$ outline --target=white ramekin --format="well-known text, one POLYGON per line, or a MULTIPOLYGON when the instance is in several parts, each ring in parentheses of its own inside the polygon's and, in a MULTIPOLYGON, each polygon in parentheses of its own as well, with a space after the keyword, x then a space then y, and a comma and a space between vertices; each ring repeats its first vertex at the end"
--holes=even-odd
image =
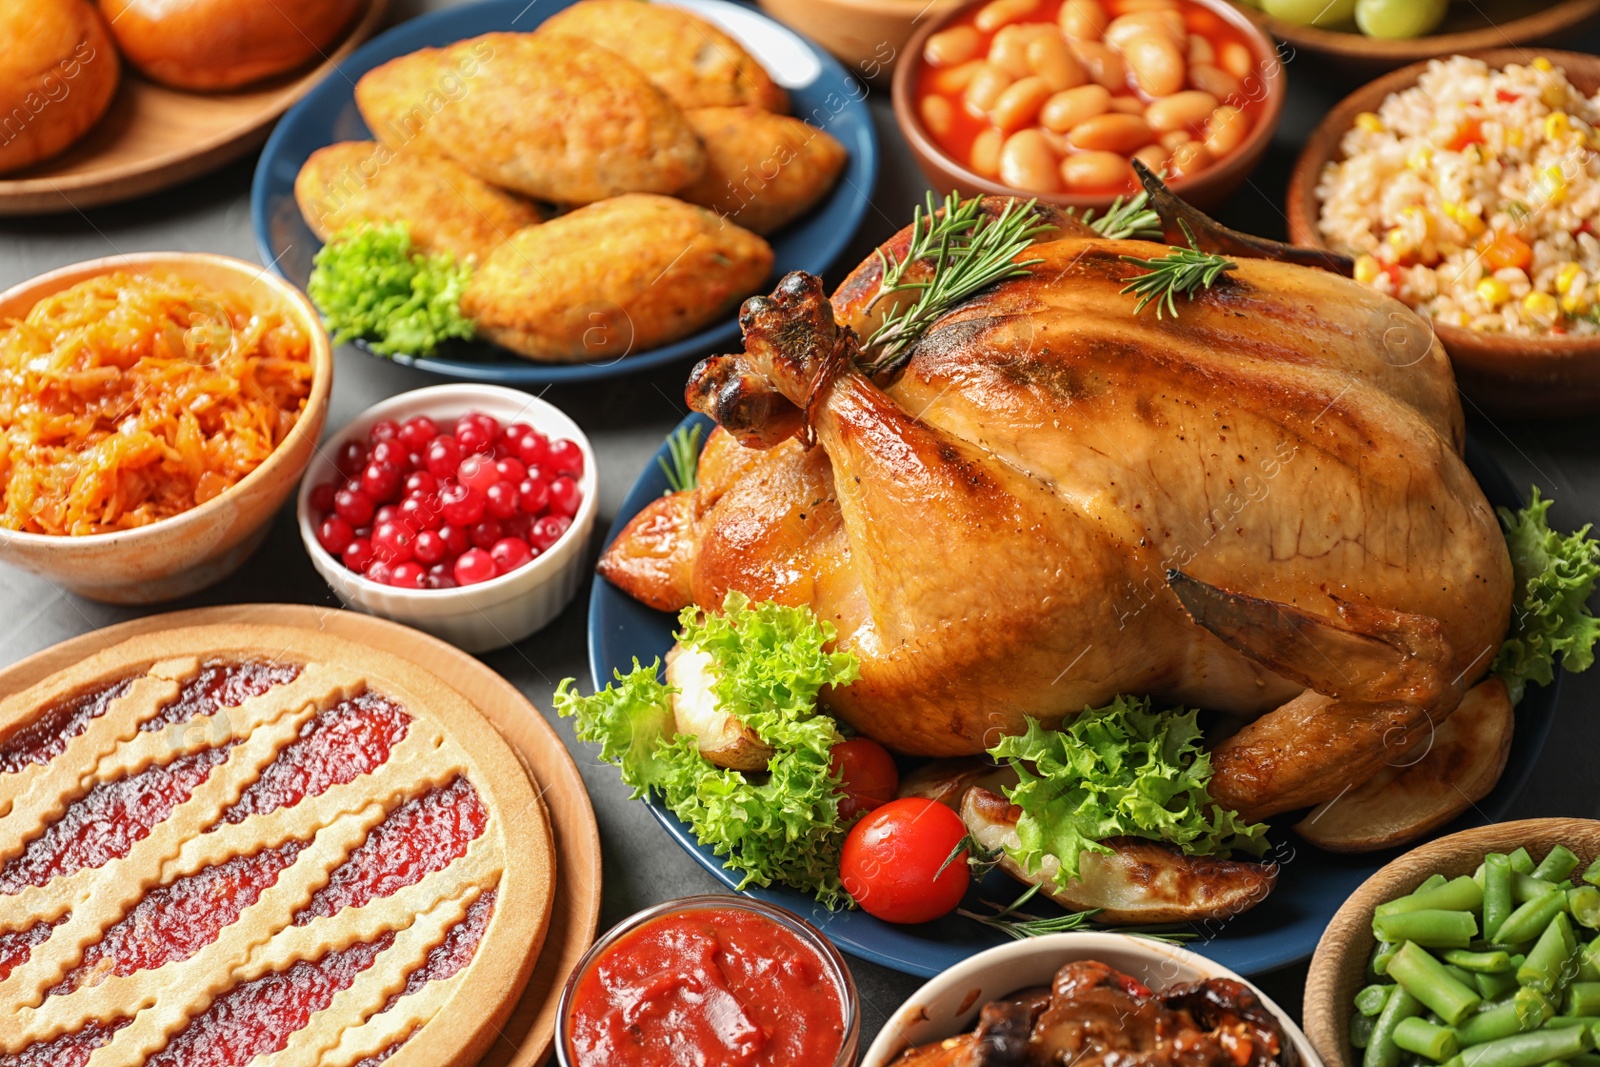
MULTIPOLYGON (((1211 978, 1228 978, 1250 984, 1239 975, 1186 949, 1140 937, 1107 932, 1057 933, 1010 943, 977 954, 928 981, 889 1017, 859 1067, 886 1067, 907 1048, 931 1043, 972 1029, 983 1004, 1027 988, 1050 985, 1055 974, 1065 963, 1095 959, 1123 972, 1154 989, 1211 978)), ((1302 1032, 1279 1006, 1251 985, 1264 1004, 1275 1015, 1298 1052, 1303 1067, 1322 1067, 1322 1062, 1302 1032)))
POLYGON ((315 567, 346 606, 412 626, 471 652, 484 652, 517 642, 545 626, 568 605, 582 583, 589 541, 597 509, 597 462, 587 437, 569 417, 547 402, 518 390, 490 385, 460 384, 429 387, 402 393, 369 408, 326 439, 302 480, 296 504, 300 534, 315 567), (372 426, 383 418, 400 422, 424 414, 443 424, 475 411, 492 415, 503 423, 525 422, 552 439, 565 438, 576 441, 583 455, 582 502, 570 528, 556 544, 520 569, 480 584, 445 590, 410 590, 379 584, 349 570, 319 544, 308 498, 315 485, 338 478, 333 460, 339 444, 351 438, 365 439, 372 426))

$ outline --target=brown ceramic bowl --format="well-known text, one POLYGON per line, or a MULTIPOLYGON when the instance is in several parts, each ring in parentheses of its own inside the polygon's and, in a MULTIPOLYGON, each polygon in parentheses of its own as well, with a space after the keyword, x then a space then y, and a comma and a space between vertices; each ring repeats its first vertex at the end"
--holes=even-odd
POLYGON ((1349 1042, 1349 1025, 1355 993, 1366 984, 1366 968, 1375 944, 1371 929, 1372 915, 1379 904, 1414 891, 1426 878, 1437 873, 1449 878, 1472 874, 1488 852, 1510 852, 1525 846, 1537 860, 1559 843, 1578 854, 1583 868, 1600 855, 1600 821, 1570 818, 1546 818, 1489 825, 1456 833, 1430 842, 1398 857, 1365 881, 1334 915, 1318 944, 1309 969, 1302 1015, 1306 1033, 1327 1067, 1358 1067, 1362 1059, 1349 1042))
MULTIPOLYGON (((1434 329, 1450 356, 1459 385, 1477 407, 1487 414, 1512 417, 1577 415, 1600 411, 1600 336, 1524 338, 1484 333, 1438 324, 1434 329)), ((1413 87, 1428 65, 1424 62, 1397 70, 1362 87, 1339 103, 1312 134, 1293 171, 1286 200, 1290 242, 1309 247, 1329 248, 1316 225, 1321 212, 1315 189, 1325 165, 1341 158, 1340 143, 1359 113, 1377 110, 1388 94, 1413 87)), ((1600 90, 1600 57, 1568 52, 1541 50, 1587 96, 1600 90)), ((1496 67, 1529 61, 1530 53, 1520 49, 1501 49, 1469 53, 1496 67)))
MULTIPOLYGON (((965 196, 984 195, 1018 196, 1081 209, 1105 210, 1115 200, 1115 194, 1042 193, 1008 186, 975 173, 943 151, 923 125, 913 92, 925 63, 922 53, 927 38, 967 11, 988 1, 971 0, 926 21, 908 43, 895 72, 893 83, 893 105, 897 123, 927 179, 941 194, 956 190, 965 196)), ((1167 188, 1202 210, 1217 206, 1242 184, 1268 147, 1280 120, 1286 93, 1286 78, 1273 40, 1228 0, 1192 0, 1240 30, 1254 53, 1257 73, 1245 82, 1245 95, 1261 101, 1255 113, 1257 121, 1246 138, 1231 154, 1192 177, 1171 179, 1167 188)))
POLYGON ((886 84, 912 35, 924 21, 940 16, 946 9, 960 5, 963 0, 758 0, 761 10, 819 44, 843 63, 856 76, 886 84))
POLYGON ((1556 41, 1600 17, 1600 0, 1557 0, 1529 13, 1527 0, 1478 0, 1471 4, 1453 4, 1438 33, 1416 38, 1393 40, 1368 37, 1360 32, 1295 25, 1254 10, 1249 12, 1263 28, 1298 51, 1312 53, 1336 61, 1341 70, 1367 77, 1418 61, 1456 53, 1556 41))
POLYGON ((237 569, 266 537, 272 518, 294 490, 315 449, 326 415, 333 371, 329 339, 313 306, 301 292, 256 265, 219 255, 165 251, 95 259, 47 273, 0 294, 0 321, 22 317, 38 300, 90 278, 115 271, 158 271, 251 296, 263 306, 276 306, 301 327, 309 339, 314 378, 304 411, 285 439, 261 465, 231 488, 193 509, 141 528, 80 537, 44 535, 0 529, 0 561, 41 575, 64 588, 95 600, 123 604, 148 604, 174 599, 214 583, 237 569))

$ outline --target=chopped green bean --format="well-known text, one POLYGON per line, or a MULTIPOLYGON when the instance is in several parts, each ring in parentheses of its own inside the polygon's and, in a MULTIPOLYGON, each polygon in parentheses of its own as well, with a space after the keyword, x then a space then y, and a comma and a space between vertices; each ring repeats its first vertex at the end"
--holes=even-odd
POLYGON ((1531 1016, 1525 1011, 1524 1006, 1512 1001, 1507 1001, 1476 1013, 1456 1028, 1457 1037, 1463 1047, 1473 1046, 1538 1028, 1548 1016, 1542 1010, 1531 1016))
POLYGON ((1445 875, 1435 872, 1423 881, 1414 892, 1432 889, 1445 885, 1449 880, 1445 875))
POLYGON ((1514 872, 1531 874, 1536 866, 1530 855, 1525 847, 1520 847, 1508 855, 1511 868, 1514 872))
POLYGON ((1600 886, 1600 857, 1597 857, 1583 872, 1580 879, 1588 884, 1600 886))
POLYGON ((1567 1061, 1570 1067, 1600 1067, 1600 1055, 1593 1053, 1583 1053, 1568 1058, 1567 1061))
POLYGON ((1567 908, 1573 919, 1581 925, 1589 929, 1600 929, 1600 889, 1590 885, 1585 885, 1567 890, 1567 908))
POLYGON ((1423 1004, 1403 988, 1396 988, 1388 999, 1383 1011, 1377 1018, 1363 1056, 1363 1067, 1399 1067, 1402 1051, 1393 1041, 1394 1030, 1402 1020, 1422 1015, 1423 1004))
POLYGON ((1564 914, 1566 903, 1565 894, 1550 893, 1529 901, 1518 907, 1505 921, 1496 934, 1496 941, 1503 945, 1516 945, 1538 939, 1558 914, 1564 914))
POLYGON ((1369 970, 1373 976, 1381 978, 1387 976, 1387 965, 1400 946, 1395 943, 1379 941, 1369 962, 1369 970))
POLYGON ((1575 976, 1578 981, 1600 981, 1600 939, 1589 942, 1581 947, 1579 953, 1578 966, 1575 976))
POLYGON ((1380 1014, 1394 986, 1374 983, 1365 987, 1357 993, 1354 1001, 1357 1011, 1361 1014, 1369 1016, 1376 1016, 1380 1014))
POLYGON ((1569 849, 1557 843, 1533 871, 1533 876, 1551 882, 1562 882, 1568 880, 1579 863, 1578 857, 1569 849))
POLYGON ((1454 1031, 1450 1028, 1433 1024, 1422 1019, 1413 1017, 1402 1020, 1396 1027, 1393 1037, 1395 1044, 1404 1050, 1412 1052, 1437 1062, 1451 1058, 1460 1051, 1459 1042, 1454 1031))
POLYGON ((1463 984, 1452 975, 1445 966, 1415 942, 1406 942, 1389 963, 1389 972, 1402 988, 1438 1014, 1453 1026, 1459 1025, 1483 1001, 1473 985, 1463 984))
POLYGON ((1516 972, 1519 983, 1554 996, 1577 970, 1575 965, 1569 974, 1568 966, 1576 952, 1577 945, 1566 912, 1557 913, 1545 930, 1523 964, 1516 972))
POLYGON ((1565 1015, 1592 1017, 1600 1016, 1600 982, 1586 981, 1575 981, 1568 986, 1563 1004, 1563 1011, 1565 1015))
POLYGON ((1501 925, 1512 911, 1511 882, 1511 871, 1509 858, 1500 854, 1491 854, 1486 859, 1486 868, 1483 910, 1483 931, 1485 938, 1494 939, 1501 925))
POLYGON ((1558 891, 1559 887, 1552 883, 1529 874, 1513 873, 1511 882, 1513 899, 1520 904, 1541 896, 1547 893, 1558 891))
POLYGON ((1351 1019, 1349 1036, 1352 1047, 1358 1049, 1364 1049, 1369 1046, 1376 1022, 1375 1018, 1357 1012, 1351 1019))
POLYGON ((1513 992, 1518 988, 1514 967, 1505 972, 1497 974, 1474 973, 1474 984, 1485 1000, 1492 1001, 1513 992))
POLYGON ((1586 1028, 1565 1029, 1545 1029, 1519 1034, 1468 1048, 1461 1055, 1464 1067, 1538 1067, 1553 1060, 1560 1060, 1594 1049, 1594 1035, 1586 1028))
POLYGON ((1495 974, 1512 970, 1511 955, 1503 950, 1477 952, 1461 949, 1449 949, 1442 953, 1442 958, 1446 963, 1474 973, 1495 974))
POLYGON ((1411 894, 1379 905, 1374 912, 1375 916, 1387 916, 1420 911, 1478 911, 1483 905, 1483 889, 1467 875, 1446 882, 1430 886, 1426 883, 1411 894))
POLYGON ((1373 923, 1374 936, 1383 941, 1411 941, 1428 948, 1466 948, 1477 933, 1477 920, 1470 912, 1428 909, 1374 916, 1373 923))

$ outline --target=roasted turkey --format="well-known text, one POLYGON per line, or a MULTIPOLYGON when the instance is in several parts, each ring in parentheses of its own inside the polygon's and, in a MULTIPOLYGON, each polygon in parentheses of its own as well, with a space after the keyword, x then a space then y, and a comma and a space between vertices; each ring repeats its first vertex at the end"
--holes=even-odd
MULTIPOLYGON (((828 696, 833 713, 896 750, 919 755, 977 754, 1033 717, 1050 724, 1125 692, 1226 713, 1244 724, 1214 746, 1213 798, 1252 819, 1323 803, 1375 776, 1396 754, 1450 714, 1488 667, 1507 630, 1512 594, 1511 562, 1494 513, 1463 460, 1464 422, 1448 360, 1424 322, 1400 304, 1331 271, 1235 252, 1237 268, 1164 315, 1121 291, 1145 269, 1127 261, 1169 252, 1157 243, 1106 240, 1058 211, 1030 208, 1057 228, 1027 250, 1031 272, 981 292, 927 328, 892 380, 873 379, 857 366, 858 348, 895 301, 878 298, 884 262, 871 256, 827 299, 818 278, 797 272, 743 307, 744 352, 703 360, 686 388, 690 405, 719 422, 701 457, 698 488, 653 501, 604 554, 601 574, 658 609, 720 605, 727 590, 812 608, 860 659, 861 680, 828 696)), ((880 249, 897 260, 911 244, 908 227, 880 249)))

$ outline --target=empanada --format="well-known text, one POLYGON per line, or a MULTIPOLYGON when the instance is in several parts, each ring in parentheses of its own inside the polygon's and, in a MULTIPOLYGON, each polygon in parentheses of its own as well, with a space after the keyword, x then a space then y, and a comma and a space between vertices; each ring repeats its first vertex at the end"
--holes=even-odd
POLYGON ((696 108, 686 114, 707 149, 708 165, 701 177, 677 193, 680 198, 707 208, 758 234, 772 233, 812 207, 832 188, 845 164, 848 152, 830 134, 801 120, 751 107, 696 108))

